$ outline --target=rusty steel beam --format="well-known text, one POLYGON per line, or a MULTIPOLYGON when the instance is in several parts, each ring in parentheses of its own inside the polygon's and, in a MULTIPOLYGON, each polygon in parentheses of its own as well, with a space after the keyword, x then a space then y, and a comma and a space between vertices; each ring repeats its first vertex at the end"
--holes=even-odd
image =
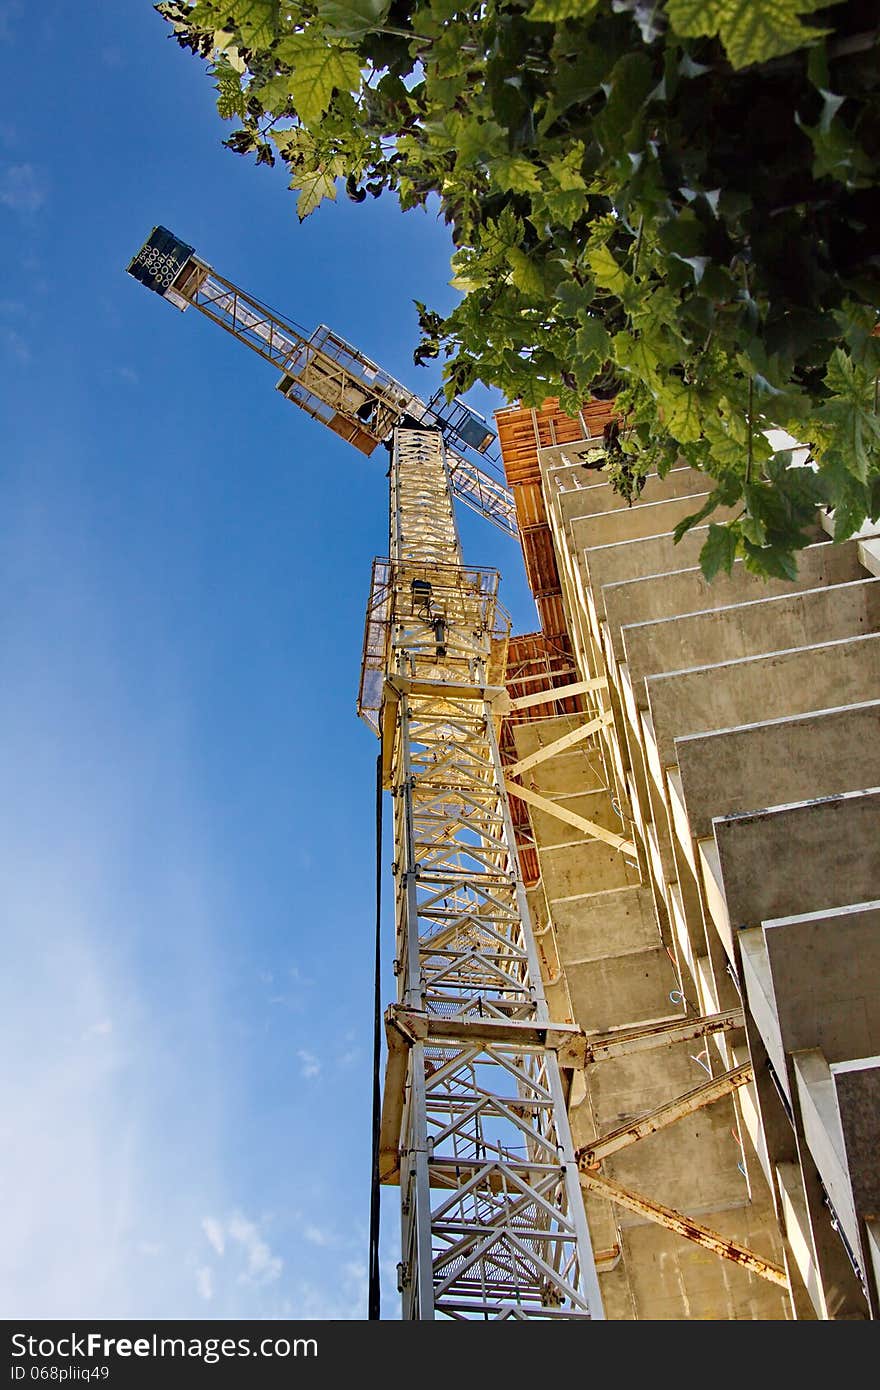
POLYGON ((602 1160, 645 1137, 722 1098, 753 1078, 753 1066, 748 1062, 725 1072, 707 1082, 692 1089, 633 1122, 620 1127, 576 1150, 576 1158, 581 1169, 593 1168, 602 1160))
POLYGON ((698 1223, 694 1219, 623 1187, 613 1180, 594 1171, 580 1173, 581 1186, 587 1191, 607 1199, 651 1221, 677 1233, 721 1257, 772 1283, 788 1288, 788 1280, 784 1270, 753 1251, 698 1223))
POLYGON ((743 1012, 740 1006, 716 1014, 699 1017, 684 1017, 636 1027, 584 1034, 581 1038, 560 1051, 560 1062, 565 1066, 585 1066, 589 1064, 663 1046, 671 1046, 678 1042, 691 1041, 718 1032, 743 1027, 743 1012))

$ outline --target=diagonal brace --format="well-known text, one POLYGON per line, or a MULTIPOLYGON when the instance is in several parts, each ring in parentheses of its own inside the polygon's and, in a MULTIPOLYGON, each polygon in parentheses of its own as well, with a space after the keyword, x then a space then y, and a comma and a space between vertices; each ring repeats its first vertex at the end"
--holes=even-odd
POLYGON ((753 1068, 750 1062, 734 1068, 703 1084, 696 1087, 629 1124, 625 1125, 578 1149, 575 1155, 580 1168, 587 1169, 596 1166, 600 1161, 645 1137, 714 1102, 751 1080, 753 1076, 753 1068))
POLYGON ((505 785, 509 794, 522 800, 571 826, 590 838, 602 840, 613 848, 631 857, 636 858, 635 845, 621 836, 568 810, 561 805, 525 787, 505 776, 505 785))
POLYGON ((613 722, 613 713, 609 711, 590 720, 552 742, 538 749, 533 753, 506 767, 505 771, 508 777, 517 776, 546 760, 584 740, 613 722))
POLYGON ((751 1250, 702 1225, 691 1218, 637 1193, 630 1191, 606 1176, 591 1171, 579 1173, 581 1185, 585 1190, 606 1198, 631 1211, 671 1230, 758 1276, 788 1289, 788 1280, 784 1270, 751 1250))

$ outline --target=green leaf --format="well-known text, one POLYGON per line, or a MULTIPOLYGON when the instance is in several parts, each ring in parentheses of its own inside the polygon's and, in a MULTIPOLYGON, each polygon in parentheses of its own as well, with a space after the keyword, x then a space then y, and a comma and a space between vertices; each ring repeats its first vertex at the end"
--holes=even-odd
POLYGON ((513 282, 522 293, 529 297, 539 299, 543 297, 545 290, 544 280, 540 268, 528 254, 517 248, 511 248, 508 253, 508 259, 511 269, 511 275, 513 282))
POLYGON ((597 7, 600 0, 536 0, 525 13, 525 18, 535 23, 541 22, 556 23, 568 19, 587 18, 597 7))
POLYGON ((496 220, 488 219, 481 236, 480 250, 499 261, 506 260, 509 249, 521 245, 524 235, 524 225, 514 212, 512 207, 507 205, 496 220))
POLYGON ((666 377, 660 399, 664 409, 666 423, 671 434, 682 444, 699 441, 702 436, 702 415, 696 390, 686 386, 675 377, 666 377))
POLYGON ((248 95, 256 97, 267 112, 271 112, 277 115, 283 112, 291 100, 292 92, 292 77, 288 74, 275 76, 259 86, 251 86, 248 95))
POLYGON ((452 144, 456 154, 456 161, 459 166, 471 165, 499 154, 506 144, 505 133, 500 125, 496 121, 470 118, 453 117, 448 121, 453 133, 452 144))
POLYGON ((322 167, 302 175, 298 175, 291 180, 290 187, 299 190, 299 196, 297 200, 297 216, 301 222, 314 211, 324 199, 335 201, 336 197, 335 175, 322 167))
POLYGON ((710 582, 721 569, 729 575, 736 555, 737 536, 730 525, 721 525, 710 523, 707 538, 700 552, 699 561, 703 576, 710 582))
POLYGON ((329 44, 318 37, 297 36, 295 49, 294 70, 291 81, 293 95, 297 113, 306 125, 316 125, 326 113, 337 90, 346 92, 357 91, 361 80, 359 56, 352 50, 329 44))
POLYGON ((736 68, 763 62, 802 47, 830 31, 803 25, 799 16, 824 7, 826 0, 667 0, 666 10, 671 24, 682 37, 720 36, 732 66, 736 68))
POLYGON ((217 102, 218 112, 222 119, 243 118, 246 112, 246 99, 242 87, 239 73, 226 61, 218 61, 213 68, 218 93, 217 102))
POLYGON ((587 251, 587 261, 598 285, 620 295, 629 283, 629 278, 620 266, 607 246, 599 246, 587 251))
POLYGON ((757 517, 747 515, 740 518, 740 532, 746 540, 757 546, 764 546, 767 537, 764 525, 757 517))
POLYGON ((574 104, 584 102, 596 92, 610 69, 611 63, 607 51, 600 46, 584 43, 573 62, 562 62, 555 74, 547 115, 542 123, 548 127, 574 104))
POLYGON ((576 333, 575 342, 576 351, 581 357, 598 359, 599 365, 608 358, 611 347, 610 335, 604 325, 599 319, 590 317, 576 333))
POLYGON ((614 360, 624 371, 647 383, 656 391, 661 386, 658 371, 660 360, 656 347, 650 336, 643 334, 634 335, 624 332, 615 335, 612 344, 614 360))
POLYGON ((278 0, 235 0, 232 4, 224 7, 237 27, 246 46, 254 48, 267 48, 276 36, 279 5, 278 0))
POLYGON ((796 123, 810 139, 814 149, 813 176, 818 179, 832 177, 849 188, 861 187, 872 181, 875 166, 842 120, 832 119, 827 125, 824 118, 815 126, 805 125, 796 113, 795 118, 796 123))
POLYGON ((690 208, 685 208, 674 218, 664 222, 659 229, 659 242, 664 249, 684 259, 688 257, 696 256, 703 250, 705 234, 703 227, 694 213, 690 208))
POLYGON ((635 134, 634 127, 651 91, 656 85, 656 77, 651 60, 643 50, 626 54, 618 60, 603 86, 607 98, 605 107, 595 122, 596 134, 604 149, 615 154, 627 153, 634 148, 629 142, 635 134))
POLYGON ((318 13, 326 32, 331 35, 362 37, 368 33, 381 27, 387 17, 390 6, 390 0, 317 0, 318 13))
POLYGON ((564 278, 556 288, 555 298, 560 303, 565 314, 573 318, 578 318, 584 322, 592 306, 594 295, 594 286, 590 283, 582 285, 571 279, 564 278))
POLYGON ((855 364, 840 347, 832 353, 826 370, 825 383, 832 395, 814 416, 822 431, 821 454, 832 460, 838 460, 862 483, 867 482, 869 471, 876 471, 880 454, 880 420, 873 410, 874 382, 866 371, 855 364))
MULTIPOLYGON (((744 545, 744 557, 746 569, 753 573, 795 582, 798 576, 796 558, 784 544, 756 544, 746 541, 744 545)), ((803 538, 791 536, 792 543, 796 548, 803 544, 803 538)))
POLYGON ((488 166, 491 178, 501 190, 522 193, 540 190, 541 186, 537 167, 526 158, 513 155, 506 155, 491 160, 488 166))
POLYGON ((673 533, 674 541, 676 545, 689 530, 700 525, 702 521, 716 509, 720 501, 717 491, 713 490, 709 495, 706 501, 699 510, 681 519, 674 528, 673 533))

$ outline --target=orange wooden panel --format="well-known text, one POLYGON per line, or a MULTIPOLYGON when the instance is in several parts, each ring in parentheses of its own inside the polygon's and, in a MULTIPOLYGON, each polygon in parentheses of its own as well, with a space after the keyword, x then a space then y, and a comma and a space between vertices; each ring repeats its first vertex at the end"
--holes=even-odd
POLYGON ((548 636, 567 634, 567 627, 561 594, 536 596, 536 602, 542 622, 542 627, 548 636))
POLYGON ((580 418, 573 418, 560 411, 558 398, 547 398, 539 409, 533 410, 519 406, 508 407, 495 413, 496 426, 508 483, 512 488, 521 483, 537 481, 541 477, 536 454, 538 448, 600 435, 604 427, 615 415, 613 402, 593 400, 584 403, 580 418))
POLYGON ((551 532, 547 526, 521 531, 521 541, 530 588, 536 598, 548 594, 559 594, 560 584, 551 532))

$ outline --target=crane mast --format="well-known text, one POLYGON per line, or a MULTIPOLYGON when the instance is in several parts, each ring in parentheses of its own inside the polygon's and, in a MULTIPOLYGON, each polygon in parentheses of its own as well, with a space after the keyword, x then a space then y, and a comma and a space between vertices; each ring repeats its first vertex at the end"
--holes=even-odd
POLYGON ((405 1319, 586 1318, 603 1316, 554 1042, 565 1032, 551 1026, 516 850, 495 728, 506 698, 502 680, 508 623, 497 605, 497 571, 466 568, 462 562, 444 446, 440 432, 397 428, 391 445, 391 558, 375 562, 364 676, 383 671, 379 709, 369 710, 364 697, 378 682, 362 681, 361 714, 373 719, 382 739, 383 779, 393 797, 397 1002, 386 1014, 389 1047, 380 1136, 380 1177, 401 1187, 402 1247, 399 1280, 405 1319))
POLYGON ((393 799, 397 999, 385 1013, 388 1050, 379 1139, 379 1179, 400 1186, 402 1228, 399 1282, 405 1319, 581 1319, 604 1316, 570 1133, 558 1055, 573 1028, 550 1021, 519 864, 496 732, 508 698, 503 684, 509 623, 497 600, 498 572, 464 566, 454 511, 455 496, 513 535, 517 529, 510 494, 461 449, 472 421, 448 422, 325 327, 308 336, 220 277, 173 235, 157 227, 128 270, 182 309, 192 304, 280 369, 283 394, 368 454, 382 440, 390 450, 390 556, 373 562, 358 710, 380 739, 382 783, 393 799))

